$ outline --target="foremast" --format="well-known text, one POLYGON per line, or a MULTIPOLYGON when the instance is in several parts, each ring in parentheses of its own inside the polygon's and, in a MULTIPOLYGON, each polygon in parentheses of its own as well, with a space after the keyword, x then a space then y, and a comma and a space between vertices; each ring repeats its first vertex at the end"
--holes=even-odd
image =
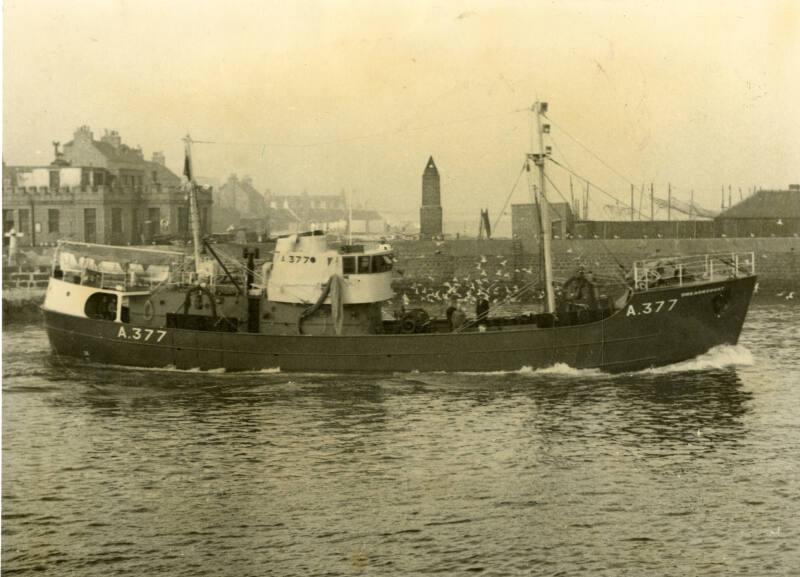
POLYGON ((184 174, 187 179, 186 187, 188 195, 190 210, 191 225, 193 237, 193 252, 196 277, 199 279, 200 267, 200 233, 199 212, 197 202, 196 185, 194 177, 192 161, 191 138, 188 133, 184 139, 185 145, 185 153, 184 174))
POLYGON ((536 114, 539 152, 528 154, 528 158, 537 166, 539 173, 538 201, 544 269, 546 302, 546 312, 554 314, 556 309, 552 267, 552 230, 550 216, 550 208, 547 200, 546 188, 545 162, 550 152, 549 147, 545 148, 544 143, 544 134, 549 132, 549 124, 543 124, 542 119, 546 115, 548 108, 548 103, 537 101, 530 110, 536 114))

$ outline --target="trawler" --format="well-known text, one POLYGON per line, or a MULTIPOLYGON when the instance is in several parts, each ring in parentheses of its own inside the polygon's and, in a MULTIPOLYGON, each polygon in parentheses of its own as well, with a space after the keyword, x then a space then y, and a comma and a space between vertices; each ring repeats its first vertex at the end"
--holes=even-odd
MULTIPOLYGON (((61 242, 55 258, 42 312, 53 353, 96 363, 146 367, 234 371, 371 372, 443 371, 458 372, 511 371, 527 368, 544 368, 561 363, 576 368, 618 372, 633 371, 685 361, 723 344, 737 344, 756 281, 754 256, 751 252, 652 258, 633 263, 619 293, 584 300, 578 295, 557 297, 550 255, 550 224, 547 210, 540 210, 545 296, 542 310, 525 313, 481 315, 455 323, 433 318, 422 309, 391 308, 394 255, 390 244, 333 243, 319 230, 277 238, 271 260, 256 265, 257 255, 251 251, 236 263, 223 259, 211 245, 200 240, 191 164, 191 140, 187 136, 185 168, 194 235, 192 256, 182 252, 61 242), (200 254, 204 244, 210 256, 200 254)), ((543 146, 545 103, 536 103, 540 151, 527 157, 539 170, 538 203, 546 204, 545 165, 551 152, 543 146)))

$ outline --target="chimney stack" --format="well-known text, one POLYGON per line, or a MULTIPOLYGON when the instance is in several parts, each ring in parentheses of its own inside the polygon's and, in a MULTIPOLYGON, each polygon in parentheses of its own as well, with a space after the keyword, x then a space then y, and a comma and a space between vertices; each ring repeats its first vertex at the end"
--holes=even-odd
POLYGON ((88 125, 83 125, 76 129, 73 136, 75 141, 82 141, 93 142, 93 133, 88 125))
POLYGON ((121 138, 117 130, 106 130, 104 135, 101 137, 101 141, 110 144, 113 148, 118 149, 121 144, 121 138))

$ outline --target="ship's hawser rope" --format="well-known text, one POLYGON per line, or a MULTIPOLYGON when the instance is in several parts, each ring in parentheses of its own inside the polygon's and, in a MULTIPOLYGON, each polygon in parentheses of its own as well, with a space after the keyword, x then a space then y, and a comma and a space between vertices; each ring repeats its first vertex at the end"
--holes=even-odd
POLYGON ((302 325, 305 319, 313 315, 323 304, 326 299, 330 296, 331 302, 331 312, 336 334, 340 335, 342 330, 343 320, 343 285, 341 277, 337 275, 332 275, 322 288, 320 295, 315 303, 300 314, 297 326, 298 330, 298 334, 303 334, 302 325))

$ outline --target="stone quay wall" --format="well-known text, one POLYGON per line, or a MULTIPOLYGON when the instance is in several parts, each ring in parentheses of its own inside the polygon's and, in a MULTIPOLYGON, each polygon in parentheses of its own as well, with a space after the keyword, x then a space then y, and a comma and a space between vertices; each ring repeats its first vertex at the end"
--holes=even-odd
MULTIPOLYGON (((552 241, 554 278, 562 281, 572 276, 580 265, 602 277, 619 278, 620 264, 629 269, 634 261, 647 258, 711 253, 754 252, 760 288, 793 289, 800 287, 800 238, 708 238, 703 239, 618 239, 608 240, 586 239, 556 239, 552 241)), ((455 279, 473 281, 481 278, 503 282, 524 283, 531 282, 540 277, 539 249, 536 242, 503 239, 493 240, 464 239, 445 241, 397 241, 393 243, 398 261, 396 267, 401 273, 396 286, 401 290, 412 284, 434 285, 455 279)))

